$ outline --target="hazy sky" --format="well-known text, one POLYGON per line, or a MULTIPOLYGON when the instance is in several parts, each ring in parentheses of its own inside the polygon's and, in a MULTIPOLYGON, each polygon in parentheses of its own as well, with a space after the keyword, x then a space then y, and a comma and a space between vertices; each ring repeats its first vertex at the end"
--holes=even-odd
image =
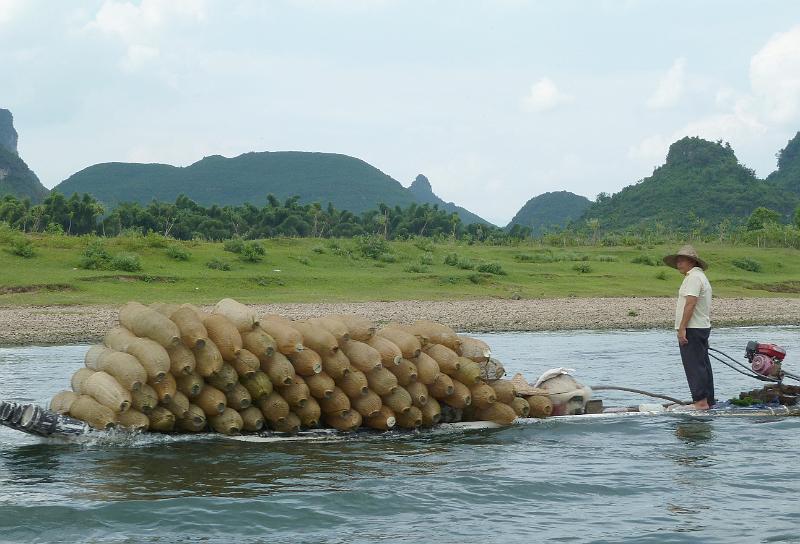
POLYGON ((436 193, 504 226, 526 200, 542 192, 565 189, 594 198, 599 191, 613 192, 650 174, 664 159, 669 143, 686 134, 730 141, 741 161, 765 176, 775 168, 775 154, 800 128, 800 2, 792 0, 550 1, 301 0, 267 1, 162 0, 120 1, 0 0, 0 106, 12 110, 20 137, 20 153, 49 188, 88 165, 112 161, 162 162, 185 166, 211 153, 232 156, 252 150, 299 150, 336 152, 360 157, 408 186, 419 172, 428 176, 436 193))

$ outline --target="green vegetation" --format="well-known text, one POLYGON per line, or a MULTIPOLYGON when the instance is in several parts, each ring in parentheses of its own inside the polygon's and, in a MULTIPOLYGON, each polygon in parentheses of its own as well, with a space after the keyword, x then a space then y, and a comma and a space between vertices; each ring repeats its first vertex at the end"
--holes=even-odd
POLYGON ((532 235, 537 236, 548 230, 565 228, 571 221, 575 221, 582 217, 591 204, 590 200, 585 197, 566 191, 543 193, 529 200, 517 213, 508 225, 509 229, 527 230, 532 235))
POLYGON ((734 259, 732 262, 733 266, 746 271, 755 272, 762 272, 762 267, 759 262, 747 257, 741 257, 743 258, 734 259))
POLYGON ((800 133, 798 133, 778 155, 778 169, 765 180, 758 179, 752 170, 740 164, 729 144, 719 141, 715 143, 695 137, 687 137, 671 144, 665 164, 655 169, 651 176, 625 188, 612 196, 602 192, 582 218, 574 227, 586 231, 621 231, 627 229, 654 229, 656 233, 677 228, 685 233, 702 235, 747 223, 747 227, 753 230, 762 229, 767 222, 783 223, 789 220, 800 202, 800 133))
MULTIPOLYGON (((158 236, 132 233, 109 238, 39 234, 24 236, 34 251, 34 256, 25 260, 6 253, 24 235, 0 225, 0 260, 0 305, 118 303, 129 300, 209 303, 228 296, 248 302, 407 300, 414 299, 524 298, 606 296, 675 296, 681 278, 678 272, 666 267, 655 268, 630 263, 644 253, 657 257, 675 250, 675 244, 639 247, 617 246, 552 247, 533 242, 501 246, 449 240, 431 240, 420 249, 416 240, 383 242, 378 259, 362 255, 363 241, 337 238, 323 242, 310 238, 278 238, 256 241, 264 250, 263 261, 231 260, 222 243, 195 241, 181 242, 158 236), (174 259, 168 252, 177 245, 192 253, 189 260, 174 259), (519 255, 548 257, 540 260, 520 259, 519 255), (391 263, 379 256, 393 255, 391 263)), ((697 243, 698 250, 710 263, 709 275, 717 297, 800 296, 800 251, 789 248, 762 248, 714 243, 697 243), (757 275, 733 263, 747 259, 758 262, 762 270, 757 275)))
MULTIPOLYGON (((345 155, 326 153, 294 152, 251 152, 235 157, 209 156, 185 168, 161 164, 107 163, 94 165, 74 174, 54 189, 64 194, 89 193, 109 209, 126 201, 146 205, 153 200, 172 202, 182 194, 204 206, 219 206, 264 205, 268 193, 283 201, 296 196, 300 204, 323 203, 358 215, 384 203, 390 207, 429 203, 432 207, 443 202, 431 193, 422 199, 397 181, 364 161, 345 155)), ((462 222, 467 223, 486 221, 462 208, 444 205, 441 209, 447 213, 463 213, 462 222)))

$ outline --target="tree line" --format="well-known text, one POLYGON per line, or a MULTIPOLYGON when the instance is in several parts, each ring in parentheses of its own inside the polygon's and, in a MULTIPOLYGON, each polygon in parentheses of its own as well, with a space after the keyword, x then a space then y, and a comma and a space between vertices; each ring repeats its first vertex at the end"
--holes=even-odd
POLYGON ((290 237, 346 238, 364 235, 377 235, 390 240, 417 236, 436 237, 440 236, 488 242, 530 238, 531 228, 518 226, 508 230, 485 224, 464 225, 457 213, 449 213, 431 204, 412 204, 407 207, 380 205, 376 208, 359 214, 337 209, 330 203, 324 207, 318 203, 301 204, 298 197, 291 197, 282 202, 270 194, 263 206, 259 207, 249 203, 235 206, 202 206, 182 194, 173 203, 153 201, 146 205, 125 201, 109 211, 89 194, 67 196, 52 191, 41 204, 32 205, 30 200, 7 195, 0 200, 0 221, 24 232, 46 232, 73 235, 95 234, 103 236, 114 236, 134 231, 144 234, 153 232, 180 240, 200 239, 218 241, 236 238, 251 239, 290 237))

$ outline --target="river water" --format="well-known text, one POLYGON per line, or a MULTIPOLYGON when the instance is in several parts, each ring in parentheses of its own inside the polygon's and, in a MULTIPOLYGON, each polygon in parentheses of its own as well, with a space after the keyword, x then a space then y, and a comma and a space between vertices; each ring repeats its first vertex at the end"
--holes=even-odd
MULTIPOLYGON (((659 416, 585 422, 555 422, 470 433, 437 433, 280 444, 248 444, 213 438, 138 437, 84 440, 80 443, 47 442, 0 427, 0 541, 5 542, 355 542, 705 542, 800 542, 800 419, 720 418, 708 421, 659 416)), ((583 383, 628 385, 683 398, 688 396, 673 332, 665 331, 580 332, 481 334, 510 371, 533 377, 551 367, 572 366, 583 383)), ((45 403, 54 392, 68 386, 70 374, 81 366, 86 346, 0 348, 0 399, 45 403)), ((800 327, 715 329, 711 344, 739 358, 748 339, 776 342, 788 349, 787 367, 800 371, 800 327)), ((717 396, 722 400, 756 385, 752 380, 716 365, 717 396)), ((606 405, 635 404, 644 400, 631 394, 603 394, 606 405)))

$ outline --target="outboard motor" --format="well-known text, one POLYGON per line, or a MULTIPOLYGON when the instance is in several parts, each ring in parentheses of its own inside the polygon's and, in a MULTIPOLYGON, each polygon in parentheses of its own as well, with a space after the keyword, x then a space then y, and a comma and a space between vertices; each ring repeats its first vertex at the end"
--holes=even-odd
POLYGON ((85 423, 76 419, 47 410, 35 404, 21 404, 10 402, 0 401, 0 425, 31 434, 46 437, 56 435, 76 435, 86 433, 88 428, 85 423))
POLYGON ((782 363, 786 355, 786 350, 779 346, 769 343, 761 343, 754 341, 749 341, 746 347, 745 356, 751 364, 752 371, 757 374, 765 377, 777 379, 779 382, 783 380, 784 374, 782 367, 782 363))

